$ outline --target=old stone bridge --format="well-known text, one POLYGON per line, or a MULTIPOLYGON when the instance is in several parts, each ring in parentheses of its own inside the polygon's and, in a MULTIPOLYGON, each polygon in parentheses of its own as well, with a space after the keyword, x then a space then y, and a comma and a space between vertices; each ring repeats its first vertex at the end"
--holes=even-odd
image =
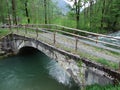
POLYGON ((81 85, 86 83, 89 84, 94 83, 98 83, 105 84, 102 82, 109 83, 113 83, 109 80, 113 80, 113 82, 120 81, 120 73, 112 69, 106 67, 87 58, 88 54, 93 55, 91 56, 100 58, 103 57, 107 60, 111 62, 119 63, 118 57, 117 56, 115 57, 110 54, 110 55, 104 53, 100 53, 103 51, 98 51, 94 52, 96 47, 99 48, 101 48, 106 51, 113 51, 119 53, 119 50, 117 50, 107 47, 107 48, 104 46, 96 45, 97 43, 101 43, 106 44, 120 48, 120 46, 115 44, 103 41, 100 41, 99 39, 100 35, 102 37, 110 38, 118 40, 120 39, 116 38, 115 38, 111 36, 102 35, 84 31, 76 29, 74 29, 62 26, 54 25, 19 25, 17 26, 11 26, 5 27, 5 29, 3 30, 9 29, 9 34, 2 38, 1 40, 2 50, 8 53, 18 53, 20 49, 21 49, 24 47, 31 47, 36 48, 41 51, 45 54, 51 58, 55 60, 65 69, 68 74, 69 75, 73 77, 75 81, 81 85), (90 40, 92 43, 84 42, 85 39, 90 40), (81 52, 84 53, 85 53, 86 58, 80 54, 81 52), (95 36, 92 38, 88 38, 88 36, 95 36), (95 76, 97 78, 94 80, 95 76), (90 80, 88 79, 92 79, 92 81, 90 80), (87 75, 86 73, 87 70, 87 75), (79 66, 78 64, 79 62, 79 66), (94 75, 93 73, 94 71, 94 75))

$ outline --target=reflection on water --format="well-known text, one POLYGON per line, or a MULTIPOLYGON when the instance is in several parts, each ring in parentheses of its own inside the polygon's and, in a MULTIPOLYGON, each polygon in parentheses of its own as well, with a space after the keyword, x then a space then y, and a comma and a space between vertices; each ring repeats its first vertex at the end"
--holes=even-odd
POLYGON ((1 60, 0 61, 0 90, 79 90, 77 86, 73 81, 57 63, 53 60, 52 60, 42 53, 40 52, 35 52, 34 55, 19 55, 11 57, 1 60))

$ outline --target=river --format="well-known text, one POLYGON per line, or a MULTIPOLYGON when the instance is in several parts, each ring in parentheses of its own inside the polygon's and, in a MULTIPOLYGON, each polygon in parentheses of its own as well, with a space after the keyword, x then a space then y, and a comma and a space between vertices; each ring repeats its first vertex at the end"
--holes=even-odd
MULTIPOLYGON (((117 45, 120 45, 120 40, 112 39, 111 38, 99 37, 100 40, 108 42, 113 43, 117 45)), ((110 36, 120 39, 120 31, 107 35, 110 36)))
POLYGON ((26 51, 25 53, 23 49, 22 52, 18 55, 5 58, 1 60, 0 61, 0 90, 79 90, 78 86, 75 83, 72 79, 72 78, 68 76, 66 72, 60 66, 55 60, 52 60, 44 54, 43 53, 36 50, 28 50, 29 53, 26 54, 26 51))
MULTIPOLYGON (((101 43, 99 43, 95 44, 97 43, 90 40, 80 39, 80 41, 90 45, 94 46, 105 49, 116 52, 120 53, 120 48, 115 46, 105 44, 101 43)), ((109 36, 111 36, 118 39, 108 38, 99 36, 98 38, 101 42, 102 41, 109 43, 114 44, 118 46, 120 46, 120 31, 117 31, 117 32, 109 34, 107 35, 109 36)), ((96 37, 92 36, 94 37, 91 37, 91 38, 96 40, 96 37)))

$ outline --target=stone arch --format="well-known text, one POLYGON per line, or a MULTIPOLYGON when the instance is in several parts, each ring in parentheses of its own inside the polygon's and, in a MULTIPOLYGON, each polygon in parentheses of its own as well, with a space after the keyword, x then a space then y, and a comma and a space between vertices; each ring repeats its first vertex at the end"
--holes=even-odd
POLYGON ((29 40, 31 39, 27 40, 18 40, 20 39, 16 40, 14 46, 16 47, 15 51, 16 49, 16 53, 19 53, 20 50, 25 47, 29 47, 39 50, 39 52, 41 52, 48 56, 49 57, 53 59, 54 59, 58 58, 55 56, 57 56, 55 52, 54 54, 54 50, 52 50, 52 49, 45 46, 40 43, 36 42, 36 40, 29 40))

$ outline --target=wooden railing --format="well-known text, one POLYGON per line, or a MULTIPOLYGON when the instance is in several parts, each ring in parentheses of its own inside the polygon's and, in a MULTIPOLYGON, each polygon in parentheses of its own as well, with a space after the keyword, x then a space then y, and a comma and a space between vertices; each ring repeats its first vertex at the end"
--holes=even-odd
POLYGON ((92 41, 96 43, 96 44, 99 43, 100 43, 116 47, 120 48, 120 45, 117 45, 112 43, 99 40, 98 38, 101 37, 107 38, 113 40, 113 39, 116 40, 120 40, 120 38, 118 38, 111 36, 100 34, 89 32, 82 30, 71 28, 59 25, 51 24, 44 24, 36 25, 33 24, 29 25, 20 25, 23 27, 35 30, 38 30, 44 32, 50 32, 48 33, 53 32, 54 36, 54 44, 55 42, 56 38, 55 40, 56 33, 60 33, 71 36, 76 38, 76 46, 75 44, 76 48, 77 51, 77 45, 78 39, 84 39, 92 41), (87 36, 91 36, 95 38, 90 38, 87 36))
MULTIPOLYGON (((51 24, 38 24, 40 25, 32 24, 27 24, 29 25, 25 25, 11 26, 13 27, 20 28, 24 28, 25 30, 30 29, 35 30, 37 35, 39 34, 37 34, 39 31, 44 32, 50 33, 52 32, 54 36, 54 41, 53 41, 55 45, 56 41, 56 33, 60 33, 70 36, 74 37, 76 39, 75 42, 76 40, 75 45, 75 50, 77 50, 77 45, 78 47, 77 42, 78 44, 78 39, 83 39, 91 41, 96 43, 97 44, 99 43, 115 47, 119 49, 120 49, 120 44, 117 45, 117 44, 112 43, 100 40, 99 41, 99 37, 109 38, 107 39, 112 40, 120 41, 120 38, 118 38, 111 36, 100 34, 90 32, 82 30, 71 28, 59 25, 51 24), (91 37, 93 38, 90 38, 91 37)), ((26 33, 28 32, 26 31, 25 31, 26 33)))

